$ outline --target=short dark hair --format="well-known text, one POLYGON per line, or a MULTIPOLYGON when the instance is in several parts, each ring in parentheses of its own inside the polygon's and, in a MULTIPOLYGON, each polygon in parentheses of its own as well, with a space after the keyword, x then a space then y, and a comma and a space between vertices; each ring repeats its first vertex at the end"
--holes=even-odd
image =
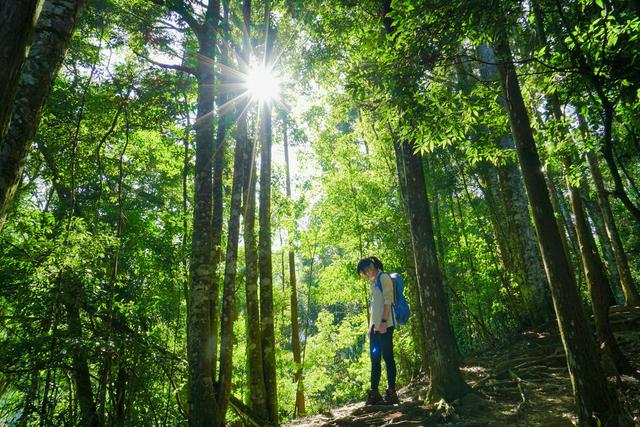
POLYGON ((370 256, 370 257, 360 259, 360 260, 357 265, 357 269, 356 269, 358 274, 364 272, 368 267, 372 265, 376 268, 381 271, 384 271, 383 264, 378 258, 374 256, 370 256))

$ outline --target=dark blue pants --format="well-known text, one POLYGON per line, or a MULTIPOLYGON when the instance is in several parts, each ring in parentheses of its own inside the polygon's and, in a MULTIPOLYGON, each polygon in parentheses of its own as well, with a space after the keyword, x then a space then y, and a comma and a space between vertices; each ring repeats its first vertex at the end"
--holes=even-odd
POLYGON ((393 352, 393 335, 394 327, 390 327, 384 334, 378 332, 374 332, 372 327, 369 335, 370 339, 371 376, 371 389, 374 390, 378 389, 381 376, 381 359, 384 358, 386 368, 388 388, 395 388, 396 376, 396 365, 393 352))

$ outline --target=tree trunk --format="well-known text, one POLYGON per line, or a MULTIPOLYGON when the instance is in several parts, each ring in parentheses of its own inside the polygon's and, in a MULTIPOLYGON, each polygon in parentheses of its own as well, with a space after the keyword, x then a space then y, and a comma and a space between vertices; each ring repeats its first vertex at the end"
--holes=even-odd
POLYGON ((267 401, 269 413, 269 421, 277 424, 277 401, 275 351, 275 338, 273 312, 272 254, 271 249, 271 154, 272 123, 271 108, 266 102, 261 107, 261 155, 260 178, 259 223, 260 224, 258 250, 259 255, 260 311, 262 338, 262 357, 267 401))
POLYGON ((241 129, 236 142, 234 157, 233 179, 231 195, 230 215, 228 225, 228 233, 224 279, 223 303, 222 307, 221 324, 220 357, 218 406, 219 416, 218 425, 223 425, 231 390, 233 345, 234 345, 233 326, 236 316, 235 303, 238 244, 242 198, 242 190, 244 178, 244 154, 246 150, 246 123, 243 131, 241 129))
MULTIPOLYGON (((256 191, 256 144, 255 139, 249 139, 247 129, 247 117, 248 99, 244 99, 240 105, 241 111, 237 126, 237 138, 245 140, 244 166, 243 223, 243 237, 245 252, 245 274, 247 346, 246 346, 248 397, 249 406, 254 412, 256 416, 264 420, 268 419, 267 401, 264 374, 262 362, 262 338, 258 294, 258 260, 255 231, 256 191)), ((240 61, 241 70, 246 74, 248 69, 250 47, 251 0, 243 0, 243 61, 240 61)))
MULTIPOLYGON (((520 289, 527 315, 522 326, 528 327, 545 323, 552 319, 552 311, 542 259, 531 220, 522 182, 522 175, 516 163, 509 159, 505 164, 496 167, 499 185, 499 191, 493 190, 494 195, 501 203, 504 222, 500 222, 500 229, 505 228, 501 233, 505 235, 501 240, 507 258, 509 271, 516 276, 516 282, 522 285, 520 289)), ((481 73, 484 80, 495 81, 498 77, 497 69, 495 65, 495 56, 491 47, 485 44, 478 47, 479 56, 488 63, 482 65, 481 73)), ((495 141, 495 145, 506 151, 510 151, 515 148, 511 135, 503 135, 495 141)), ((501 97, 498 102, 506 110, 506 101, 501 97)))
MULTIPOLYGON (((506 165, 498 167, 498 173, 503 201, 506 208, 507 226, 510 231, 510 238, 515 241, 515 245, 518 250, 518 266, 517 270, 522 272, 523 287, 521 291, 524 302, 529 312, 529 326, 535 326, 547 322, 553 318, 550 297, 548 290, 542 259, 529 213, 528 205, 524 191, 520 171, 515 163, 508 161, 506 165)), ((515 148, 511 136, 504 136, 497 141, 499 146, 507 151, 515 148)))
POLYGON ((125 399, 128 383, 129 374, 126 368, 122 363, 119 368, 115 384, 115 394, 113 404, 114 405, 113 412, 113 425, 117 427, 124 426, 126 425, 126 412, 125 399))
POLYGON ((483 196, 487 206, 494 236, 497 246, 497 248, 502 267, 510 273, 514 271, 514 262, 512 258, 515 254, 509 247, 505 229, 506 219, 504 206, 500 192, 497 170, 491 165, 487 163, 481 163, 478 167, 478 176, 483 196))
POLYGON ((423 310, 418 314, 423 316, 423 323, 425 327, 424 336, 430 344, 428 350, 430 375, 430 385, 427 399, 433 403, 441 399, 452 401, 466 394, 470 391, 459 370, 459 356, 451 324, 448 303, 436 254, 434 235, 430 209, 426 191, 425 180, 421 156, 415 153, 411 144, 403 143, 394 138, 394 145, 401 192, 411 236, 418 291, 419 303, 423 310))
POLYGON ((80 426, 95 427, 100 425, 98 417, 92 389, 89 367, 85 350, 82 346, 83 341, 82 327, 79 309, 78 305, 81 297, 81 284, 70 278, 62 278, 63 296, 63 303, 66 309, 69 331, 68 329, 69 336, 73 338, 71 344, 72 370, 75 383, 81 414, 80 426))
MULTIPOLYGON (((619 373, 633 373, 629 362, 621 352, 610 328, 608 315, 610 303, 614 302, 610 300, 610 288, 601 259, 598 253, 592 233, 586 217, 579 189, 566 178, 567 186, 574 214, 576 233, 578 240, 583 269, 590 294, 596 330, 601 350, 605 351, 614 363, 619 373)), ((566 172, 570 171, 572 162, 569 157, 565 155, 563 162, 566 172)))
MULTIPOLYGON (((0 90, 0 147, 2 147, 10 124, 13 104, 18 86, 21 71, 27 55, 38 16, 43 0, 24 0, 19 2, 3 1, 0 5, 0 39, 2 43, 0 47, 0 90)), ((11 178, 0 175, 0 188, 9 188, 10 181, 5 181, 11 178)), ((0 214, 3 213, 6 195, 4 189, 0 201, 0 214)))
MULTIPOLYGON (((216 97, 216 104, 218 117, 213 158, 213 211, 212 228, 213 250, 212 267, 213 273, 210 291, 210 305, 211 341, 213 358, 212 363, 212 378, 215 380, 218 352, 218 327, 220 323, 218 304, 219 300, 220 278, 218 270, 223 254, 222 249, 223 217, 224 213, 223 174, 227 132, 232 124, 232 115, 225 105, 230 98, 225 90, 220 90, 216 97)), ((219 44, 220 54, 220 63, 223 67, 229 64, 229 11, 228 0, 223 0, 224 20, 222 27, 224 37, 219 44)), ((220 87, 224 87, 228 82, 227 73, 223 72, 220 75, 220 87)))
POLYGON ((0 145, 0 218, 4 214, 19 184, 24 161, 31 148, 43 108, 47 101, 53 81, 63 61, 79 16, 86 7, 87 0, 47 0, 43 5, 33 37, 33 41, 20 78, 15 98, 10 126, 5 140, 0 145))
POLYGON ((198 91, 195 145, 196 154, 192 251, 190 269, 190 291, 188 319, 188 328, 189 332, 187 345, 189 370, 189 424, 195 427, 212 425, 217 418, 217 408, 214 390, 212 361, 214 357, 211 340, 216 338, 211 334, 211 305, 215 303, 211 298, 214 271, 212 269, 213 239, 212 230, 212 164, 214 89, 214 69, 211 64, 215 56, 219 9, 219 0, 212 0, 206 13, 204 25, 198 35, 199 49, 197 71, 198 91))
MULTIPOLYGON (((295 380, 297 385, 296 390, 296 399, 294 415, 304 415, 306 411, 305 409, 304 386, 302 379, 302 371, 300 342, 298 316, 297 285, 295 262, 295 254, 293 248, 294 240, 292 235, 295 231, 295 218, 292 218, 293 225, 290 231, 289 242, 288 260, 289 270, 290 294, 291 316, 292 340, 292 345, 293 359, 296 366, 295 380)), ((285 163, 286 175, 286 194, 292 203, 290 170, 287 117, 285 116, 283 120, 283 134, 285 163)))
POLYGON ((596 191, 598 204, 600 209, 605 226, 606 231, 611 243, 625 300, 625 306, 640 306, 640 295, 635 285, 631 275, 627 257, 622 244, 613 215, 597 160, 595 153, 591 151, 586 154, 596 191))
MULTIPOLYGON (((398 139, 388 126, 393 138, 396 164, 404 210, 411 237, 416 273, 417 292, 422 312, 425 338, 430 344, 428 350, 429 357, 430 383, 427 399, 433 402, 441 400, 452 401, 468 393, 470 389, 463 379, 459 367, 459 354, 451 325, 449 307, 443 284, 441 272, 436 253, 433 225, 427 193, 422 159, 419 154, 414 153, 413 144, 398 139)), ((381 17, 387 36, 391 36, 396 32, 392 21, 388 14, 391 10, 391 0, 384 0, 381 17)))
POLYGON ((435 173, 435 160, 434 162, 435 153, 431 152, 427 157, 426 167, 427 175, 428 195, 431 194, 432 207, 435 231, 434 229, 434 236, 436 240, 437 256, 443 277, 443 280, 446 284, 446 277, 445 246, 444 242, 445 242, 441 227, 440 214, 440 205, 439 201, 440 197, 434 182, 435 173))
MULTIPOLYGON (((429 366, 430 354, 429 346, 430 342, 425 335, 426 328, 424 322, 423 310, 419 293, 414 254, 408 224, 404 223, 403 226, 407 232, 403 233, 405 245, 407 264, 407 280, 405 284, 405 288, 411 301, 415 301, 415 306, 413 306, 413 313, 419 313, 411 322, 412 337, 416 346, 421 359, 420 365, 424 372, 428 375, 430 370, 429 366)), ((422 164, 425 178, 425 189, 428 198, 429 194, 428 188, 432 191, 433 198, 437 199, 435 185, 428 185, 433 183, 433 170, 431 158, 428 158, 427 165, 422 164)), ((436 222, 434 233, 434 240, 439 237, 438 242, 440 246, 441 253, 444 253, 444 244, 441 238, 439 222, 436 222)), ((400 189, 400 197, 404 197, 406 193, 406 179, 401 179, 398 169, 398 185, 400 189)), ((410 218, 410 214, 408 210, 408 204, 402 202, 403 212, 406 219, 410 218)), ((391 139, 395 139, 395 136, 389 124, 388 127, 391 139)), ((437 258, 440 262, 438 267, 441 268, 444 263, 441 258, 437 258)), ((443 283, 446 275, 443 273, 443 283)), ((367 323, 368 325, 370 320, 368 317, 367 323)))
POLYGON ((507 102, 510 124, 515 142, 528 197, 532 208, 535 224, 561 335, 578 410, 579 423, 588 426, 596 425, 598 419, 603 424, 610 423, 617 424, 617 420, 622 411, 616 396, 608 389, 606 379, 599 362, 595 343, 589 332, 575 280, 567 254, 558 243, 561 239, 542 171, 542 167, 529 122, 529 117, 522 96, 518 79, 509 48, 505 24, 502 22, 497 25, 495 36, 495 47, 498 60, 498 69, 504 97, 507 102))
POLYGON ((580 193, 587 213, 592 222, 595 229, 595 234, 602 250, 605 263, 606 270, 611 283, 611 292, 612 306, 619 301, 624 303, 624 297, 621 286, 616 262, 611 243, 606 231, 603 218, 599 209, 594 201, 590 196, 588 190, 589 186, 587 180, 583 178, 580 188, 580 193))
MULTIPOLYGON (((273 309, 273 285, 271 239, 271 181, 272 143, 272 104, 269 100, 259 106, 261 124, 260 131, 261 152, 260 175, 259 212, 259 236, 258 251, 260 311, 262 340, 262 360, 268 412, 268 421, 273 424, 278 424, 278 409, 275 352, 275 339, 273 309)), ((270 1, 265 1, 265 45, 264 66, 268 65, 271 60, 274 41, 274 32, 271 27, 271 10, 270 1)))
MULTIPOLYGON (((245 250, 245 266, 246 272, 245 283, 247 314, 247 376, 249 405, 258 417, 267 420, 268 416, 267 402, 264 373, 262 362, 262 338, 258 294, 258 258, 255 233, 256 185, 256 172, 255 155, 256 143, 247 138, 248 147, 245 154, 245 170, 244 205, 243 209, 244 223, 243 237, 245 250)), ((244 134, 247 139, 246 122, 246 116, 242 116, 238 123, 238 135, 244 134)))

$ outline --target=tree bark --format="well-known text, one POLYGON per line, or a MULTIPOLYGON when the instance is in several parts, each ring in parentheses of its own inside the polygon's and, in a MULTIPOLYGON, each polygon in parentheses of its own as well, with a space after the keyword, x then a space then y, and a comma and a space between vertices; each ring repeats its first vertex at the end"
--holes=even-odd
MULTIPOLYGON (((224 207, 223 181, 224 159, 226 147, 226 135, 232 124, 232 115, 227 107, 223 108, 229 98, 228 94, 221 89, 216 97, 216 104, 218 117, 213 158, 213 180, 212 184, 213 196, 212 242, 213 246, 212 268, 213 273, 210 291, 210 320, 211 324, 212 366, 213 371, 212 376, 215 380, 218 352, 218 327, 220 323, 218 304, 219 299, 220 279, 218 271, 223 256, 222 247, 222 242, 224 207)), ((222 0, 224 19, 222 27, 223 37, 219 44, 219 61, 223 67, 229 64, 229 9, 228 0, 222 0)), ((219 79, 221 88, 228 82, 227 73, 221 72, 219 79)))
POLYGON ((213 242, 212 227, 212 163, 214 92, 214 69, 211 64, 215 57, 219 10, 219 0, 211 0, 207 9, 203 26, 197 33, 199 45, 197 72, 198 87, 197 118, 194 125, 196 133, 195 140, 196 162, 195 168, 194 213, 190 270, 190 291, 188 319, 188 328, 189 332, 187 345, 189 370, 189 426, 211 426, 217 418, 217 406, 214 391, 212 361, 214 357, 212 353, 214 347, 210 340, 217 338, 211 334, 211 305, 215 303, 211 298, 214 271, 212 269, 213 242))
MULTIPOLYGON (((629 362, 621 352, 609 324, 609 308, 611 304, 610 287, 604 269, 602 261, 598 253, 592 233, 586 217, 579 189, 566 177, 566 181, 575 220, 576 235, 577 235, 582 263, 591 299, 596 331, 601 350, 607 353, 615 365, 619 373, 633 373, 629 362)), ((566 173, 571 169, 571 159, 565 155, 563 161, 566 173)))
MULTIPOLYGON (((420 154, 414 153, 413 144, 408 141, 401 141, 393 133, 391 128, 387 122, 393 139, 397 170, 406 219, 411 237, 416 273, 417 292, 422 310, 425 339, 430 343, 428 350, 429 357, 430 383, 427 399, 433 402, 440 400, 452 401, 468 393, 470 389, 462 377, 459 367, 459 354, 451 325, 449 306, 443 284, 441 272, 436 253, 433 225, 427 193, 422 159, 420 154)), ((392 21, 388 14, 391 10, 391 0, 385 0, 382 5, 381 12, 382 23, 387 36, 391 36, 396 32, 392 21)))
POLYGON ((53 81, 61 65, 72 37, 78 18, 86 7, 87 0, 46 0, 43 6, 36 26, 32 44, 21 74, 12 108, 12 118, 6 138, 0 145, 0 218, 4 215, 18 187, 25 159, 29 152, 37 129, 43 108, 47 101, 53 81))
POLYGON ((437 258, 431 214, 426 192, 425 179, 421 156, 413 152, 413 147, 394 138, 394 147, 401 192, 411 236, 416 273, 419 303, 423 310, 419 314, 425 327, 424 336, 430 344, 428 349, 430 377, 430 385, 427 399, 433 403, 441 399, 452 401, 468 393, 470 389, 464 380, 459 369, 459 355, 450 321, 449 307, 442 281, 442 277, 437 258))
MULTIPOLYGON (((245 252, 245 281, 247 343, 246 347, 248 396, 249 405, 259 419, 268 420, 268 413, 264 374, 262 362, 262 339, 258 293, 258 259, 255 230, 256 192, 256 144, 255 139, 249 139, 247 128, 247 116, 246 111, 249 101, 245 98, 241 104, 241 110, 237 126, 237 137, 245 140, 244 166, 243 211, 243 237, 245 252)), ((243 0, 243 48, 242 53, 243 61, 240 61, 241 71, 248 73, 249 54, 251 50, 250 41, 251 15, 251 0, 243 0)))
POLYGON ((261 108, 261 155, 260 178, 259 223, 260 227, 258 248, 259 276, 260 313, 262 337, 262 357, 264 378, 269 416, 269 421, 277 424, 277 399, 275 353, 275 338, 273 312, 273 295, 271 237, 271 152, 272 122, 271 107, 268 103, 264 103, 261 108))
POLYGON ((75 278, 64 277, 62 282, 63 302, 66 310, 69 330, 69 334, 72 340, 70 349, 73 364, 72 367, 72 372, 77 392, 77 396, 81 413, 80 425, 88 427, 96 427, 100 425, 98 417, 92 389, 89 367, 85 350, 82 346, 83 340, 82 326, 78 304, 81 298, 81 286, 75 278))
POLYGON ((219 404, 218 414, 220 418, 216 424, 223 425, 231 390, 233 345, 234 345, 233 326, 236 317, 235 302, 239 229, 242 204, 242 189, 244 181, 244 154, 246 150, 245 142, 246 128, 245 124, 244 132, 240 129, 240 134, 236 141, 234 153, 234 163, 230 210, 224 279, 223 301, 221 319, 220 359, 218 405, 219 404))
MULTIPOLYGON (((246 321, 247 327, 247 369, 248 397, 249 405, 259 418, 267 420, 268 416, 267 402, 264 372, 262 362, 262 339, 260 315, 258 296, 258 257, 256 245, 255 226, 256 194, 256 171, 255 156, 256 142, 247 139, 248 146, 245 155, 245 170, 244 205, 243 209, 244 225, 243 236, 245 251, 245 284, 247 315, 246 321)), ((242 132, 246 137, 246 116, 240 118, 238 125, 238 136, 242 132), (239 129, 243 127, 243 132, 239 129)))
POLYGON ((590 151, 587 155, 590 170, 596 190, 598 205, 604 221, 606 231, 611 243, 612 248, 615 258, 621 286, 623 291, 626 306, 640 306, 640 295, 634 283, 630 270, 627 257, 620 238, 607 195, 602 175, 594 152, 590 151))
POLYGON ((597 205, 591 197, 588 191, 589 186, 587 180, 583 179, 580 186, 580 193, 587 213, 592 222, 595 229, 595 234, 602 250, 605 265, 611 285, 611 300, 613 305, 619 301, 624 303, 624 297, 621 285, 615 258, 610 240, 606 231, 603 218, 597 205))
MULTIPOLYGON (((292 347, 293 359, 296 366, 295 380, 297 385, 296 388, 296 399, 294 415, 304 415, 306 411, 305 409, 304 386, 302 380, 302 370, 298 314, 297 285, 295 258, 295 253, 293 249, 294 240, 292 235, 295 231, 295 218, 292 212, 292 227, 290 231, 289 242, 288 258, 290 293, 292 340, 292 347)), ((285 164, 286 194, 292 203, 290 168, 289 156, 288 129, 287 117, 285 116, 283 120, 283 133, 285 164)))
MULTIPOLYGON (((508 158, 505 164, 495 167, 499 185, 498 190, 490 190, 493 194, 492 200, 500 201, 501 210, 495 207, 491 210, 501 216, 499 224, 500 235, 498 241, 503 249, 503 256, 507 262, 508 271, 516 276, 516 282, 522 285, 520 288, 523 302, 527 313, 522 326, 529 327, 545 323, 553 318, 552 311, 542 259, 531 220, 527 201, 522 182, 522 175, 516 163, 508 158)), ((484 43, 477 50, 480 56, 486 63, 481 66, 481 73, 483 80, 494 81, 498 78, 493 49, 484 43)), ((510 151, 515 148, 511 135, 503 135, 495 140, 495 145, 506 151, 510 151)), ((501 97, 498 102, 506 111, 507 107, 505 99, 501 97)))
POLYGON ((561 239, 542 171, 542 167, 531 129, 527 110, 523 101, 518 79, 508 43, 505 22, 498 22, 495 29, 495 48, 498 59, 498 68, 503 94, 508 106, 509 120, 515 142, 528 197, 532 208, 535 224, 561 335, 578 410, 579 423, 588 426, 596 425, 598 419, 602 424, 612 423, 616 426, 618 417, 623 413, 617 398, 608 388, 606 378, 599 363, 595 343, 588 330, 586 317, 583 311, 576 283, 567 254, 558 243, 561 239))
MULTIPOLYGON (((274 320, 273 315, 273 287, 271 237, 271 183, 272 143, 272 104, 269 100, 259 106, 261 124, 260 129, 261 154, 260 173, 259 216, 259 234, 258 253, 260 310, 262 341, 262 360, 268 412, 268 422, 278 425, 278 406, 276 376, 274 320)), ((271 8, 270 1, 265 1, 265 43, 264 66, 268 65, 271 60, 275 34, 271 27, 271 8)))
MULTIPOLYGON (((11 119, 13 105, 22 68, 27 56, 32 37, 38 16, 43 0, 24 0, 19 2, 3 1, 0 5, 0 39, 2 43, 0 47, 0 89, 0 147, 3 145, 11 119)), ((4 176, 0 176, 0 188, 8 187, 8 182, 3 184, 4 176)), ((0 213, 3 209, 4 200, 0 199, 0 213)))
MULTIPOLYGON (((230 208, 223 288, 223 297, 221 318, 218 322, 217 302, 218 298, 218 277, 216 273, 221 255, 221 243, 223 206, 222 175, 226 132, 230 125, 231 113, 224 105, 229 97, 222 90, 217 99, 219 117, 216 138, 216 150, 214 156, 213 187, 213 215, 214 257, 213 261, 214 279, 211 296, 211 326, 214 346, 212 368, 216 370, 217 340, 217 326, 220 322, 220 364, 217 384, 218 418, 214 424, 224 426, 231 391, 234 341, 233 328, 236 316, 236 283, 238 246, 242 200, 242 190, 244 183, 244 154, 246 138, 236 138, 230 208)), ((220 62, 225 67, 229 61, 229 0, 223 0, 224 15, 223 28, 224 37, 220 44, 220 62)), ((221 78, 221 85, 228 81, 223 71, 221 78)))

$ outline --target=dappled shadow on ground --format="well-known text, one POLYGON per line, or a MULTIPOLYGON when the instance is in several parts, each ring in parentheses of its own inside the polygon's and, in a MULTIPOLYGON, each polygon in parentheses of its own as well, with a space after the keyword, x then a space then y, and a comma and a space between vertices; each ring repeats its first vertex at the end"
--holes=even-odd
MULTIPOLYGON (((528 331, 511 345, 465 359, 462 369, 466 379, 475 392, 449 405, 444 402, 424 405, 424 400, 428 383, 415 382, 399 390, 401 405, 366 406, 361 402, 344 406, 319 415, 296 420, 288 425, 321 427, 338 426, 449 426, 464 427, 487 426, 572 426, 576 422, 571 386, 559 336, 554 332, 528 331)), ((611 323, 621 348, 636 368, 640 368, 640 309, 624 309, 620 307, 611 307, 611 323)), ((640 426, 640 380, 630 376, 610 376, 609 381, 619 390, 620 398, 633 414, 636 424, 640 426)))

